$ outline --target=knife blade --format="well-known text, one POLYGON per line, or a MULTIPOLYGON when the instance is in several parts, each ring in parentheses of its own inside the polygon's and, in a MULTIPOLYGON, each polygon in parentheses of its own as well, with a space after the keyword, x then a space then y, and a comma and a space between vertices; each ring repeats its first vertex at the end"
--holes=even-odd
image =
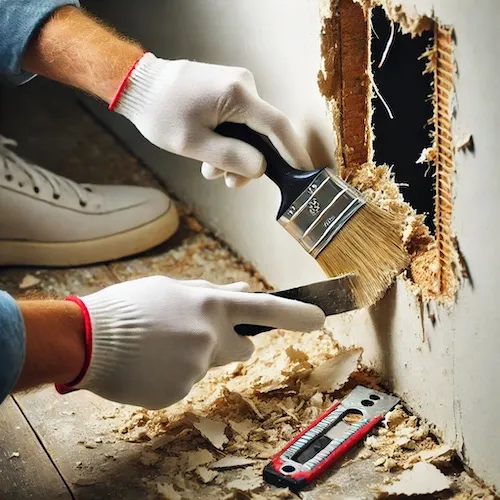
MULTIPOLYGON (((293 288, 274 292, 270 292, 270 294, 283 298, 299 301, 315 305, 321 308, 326 316, 339 314, 345 312, 357 309, 356 302, 351 292, 353 283, 357 278, 355 275, 350 274, 339 277, 329 279, 293 288)), ((247 324, 240 324, 233 327, 238 335, 251 336, 274 329, 273 327, 247 324)))

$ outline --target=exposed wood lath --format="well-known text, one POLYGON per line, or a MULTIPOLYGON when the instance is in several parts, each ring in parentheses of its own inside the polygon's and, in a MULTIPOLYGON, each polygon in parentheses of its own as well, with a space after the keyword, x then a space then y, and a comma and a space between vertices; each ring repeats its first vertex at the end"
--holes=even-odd
POLYGON ((435 153, 434 157, 436 190, 435 205, 435 215, 436 237, 439 255, 438 278, 439 293, 445 292, 449 282, 449 274, 456 259, 456 251, 454 246, 451 226, 453 202, 452 185, 454 173, 454 150, 451 126, 451 102, 454 90, 453 80, 454 76, 453 49, 452 32, 450 28, 441 26, 436 23, 434 31, 435 37, 433 54, 435 59, 432 61, 434 76, 434 145, 435 153))

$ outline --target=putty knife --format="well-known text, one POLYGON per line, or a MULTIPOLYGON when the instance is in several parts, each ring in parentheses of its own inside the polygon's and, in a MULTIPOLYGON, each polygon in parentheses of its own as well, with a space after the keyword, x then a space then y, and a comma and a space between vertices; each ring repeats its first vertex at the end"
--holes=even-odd
MULTIPOLYGON (((321 308, 326 316, 338 314, 356 309, 357 307, 355 300, 351 292, 351 288, 356 277, 352 274, 330 279, 298 287, 274 292, 270 292, 270 294, 280 297, 299 301, 315 305, 321 308)), ((235 326, 235 330, 238 334, 246 336, 251 336, 274 329, 273 327, 245 324, 240 324, 235 326)))

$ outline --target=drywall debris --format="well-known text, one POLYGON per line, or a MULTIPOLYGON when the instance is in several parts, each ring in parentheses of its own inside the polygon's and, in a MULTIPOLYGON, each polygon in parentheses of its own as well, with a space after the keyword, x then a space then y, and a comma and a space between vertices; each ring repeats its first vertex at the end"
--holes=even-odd
POLYGON ((199 466, 211 463, 214 459, 214 457, 210 451, 206 449, 199 450, 186 452, 181 453, 181 461, 185 464, 184 469, 187 473, 195 469, 199 466))
POLYGON ((393 430, 408 419, 408 415, 404 411, 400 404, 395 409, 387 413, 384 419, 384 423, 389 429, 393 430))
POLYGON ((402 495, 406 496, 419 495, 427 495, 437 493, 449 489, 451 485, 450 479, 448 478, 434 466, 428 463, 421 462, 414 465, 412 469, 404 472, 399 476, 393 484, 383 486, 379 491, 388 495, 402 495))
POLYGON ((245 419, 240 422, 229 420, 230 427, 238 434, 244 438, 248 438, 249 433, 255 428, 255 423, 248 419, 245 419))
POLYGON ((388 19, 394 23, 398 23, 403 34, 410 34, 412 37, 420 35, 425 31, 432 31, 435 22, 428 16, 419 14, 415 8, 411 9, 405 6, 402 6, 400 0, 353 0, 362 6, 366 14, 370 9, 378 6, 382 6, 388 19))
POLYGON ((82 477, 84 478, 79 478, 72 482, 76 486, 82 486, 80 487, 90 486, 94 485, 98 483, 97 479, 93 477, 82 477))
POLYGON ((263 484, 263 479, 260 477, 254 477, 250 478, 244 478, 236 479, 227 483, 227 489, 235 489, 241 491, 248 492, 256 490, 260 488, 263 484))
POLYGON ((421 461, 425 461, 437 466, 442 466, 450 463, 455 454, 455 450, 446 444, 428 450, 424 450, 419 453, 419 457, 421 461))
POLYGON ((211 464, 209 468, 216 469, 229 469, 245 467, 249 465, 255 464, 256 462, 255 460, 242 457, 232 456, 227 456, 211 464))
POLYGON ((149 467, 152 466, 156 465, 161 459, 161 455, 160 454, 149 451, 143 451, 141 454, 140 459, 139 459, 142 464, 149 467))
POLYGON ((422 150, 422 151, 419 157, 416 161, 417 164, 430 163, 434 162, 436 157, 436 152, 434 148, 435 147, 427 147, 422 150))
POLYGON ((16 451, 10 454, 8 458, 11 459, 20 457, 20 453, 16 451))
POLYGON ((229 441, 225 433, 226 425, 225 423, 208 419, 204 417, 199 417, 197 422, 193 423, 194 427, 199 430, 201 434, 217 448, 222 449, 224 445, 229 441))
POLYGON ((18 285, 20 289, 25 289, 30 288, 39 284, 41 280, 34 276, 30 274, 26 274, 20 284, 18 285))
POLYGON ((207 484, 211 482, 218 476, 218 472, 214 471, 215 470, 210 470, 203 466, 200 466, 195 469, 196 474, 198 475, 204 484, 207 484))
POLYGON ((341 351, 331 358, 324 362, 313 370, 310 376, 306 382, 317 387, 322 391, 327 392, 334 392, 340 388, 348 381, 350 376, 357 368, 361 358, 363 350, 362 348, 352 348, 341 351))
POLYGON ((473 139, 471 134, 469 133, 460 133, 462 134, 458 134, 455 138, 454 144, 455 148, 456 151, 465 150, 469 150, 473 148, 473 139))
POLYGON ((167 483, 163 482, 158 482, 157 485, 157 490, 160 495, 162 495, 165 500, 182 500, 182 495, 178 492, 175 490, 173 486, 167 483))
POLYGON ((331 18, 333 14, 332 4, 331 0, 320 0, 320 6, 319 4, 320 14, 321 18, 331 18))

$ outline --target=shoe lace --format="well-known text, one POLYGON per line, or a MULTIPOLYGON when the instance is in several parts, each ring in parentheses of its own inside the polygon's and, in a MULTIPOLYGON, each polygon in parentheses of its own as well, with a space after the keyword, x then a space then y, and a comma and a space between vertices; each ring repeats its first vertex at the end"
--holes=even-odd
MULTIPOLYGON (((89 200, 90 193, 92 192, 91 188, 85 185, 81 185, 67 178, 57 175, 43 168, 28 162, 16 154, 10 147, 16 147, 18 142, 0 135, 0 175, 2 175, 9 181, 19 178, 19 173, 23 173, 25 178, 29 179, 35 193, 39 193, 41 183, 46 182, 51 187, 54 199, 59 199, 61 195, 61 190, 68 190, 73 192, 77 197, 81 206, 85 207, 89 200)), ((21 188, 23 183, 19 182, 21 188)))

